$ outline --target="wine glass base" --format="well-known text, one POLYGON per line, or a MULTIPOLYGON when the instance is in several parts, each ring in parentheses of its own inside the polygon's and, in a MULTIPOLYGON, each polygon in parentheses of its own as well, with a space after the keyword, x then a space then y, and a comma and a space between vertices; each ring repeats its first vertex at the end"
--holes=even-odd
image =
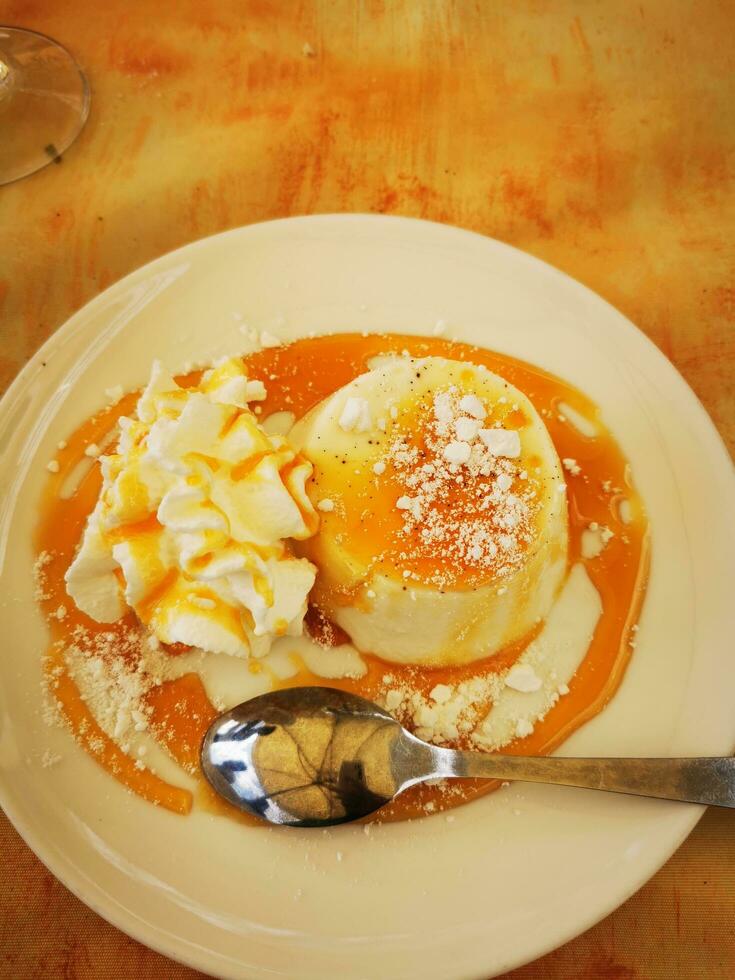
POLYGON ((0 27, 0 64, 0 113, 0 185, 22 178, 54 162, 59 163, 62 156, 80 132, 88 116, 90 96, 87 80, 74 59, 60 44, 45 36, 25 29, 0 27))

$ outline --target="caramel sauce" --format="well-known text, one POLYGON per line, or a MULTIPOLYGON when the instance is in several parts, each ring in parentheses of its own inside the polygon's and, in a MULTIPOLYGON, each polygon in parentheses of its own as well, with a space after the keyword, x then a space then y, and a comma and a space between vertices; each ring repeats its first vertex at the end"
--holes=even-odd
POLYGON ((46 661, 47 669, 53 678, 53 691, 59 707, 80 744, 90 755, 118 780, 134 792, 151 802, 180 814, 190 813, 193 797, 189 791, 169 784, 145 768, 137 768, 135 760, 121 750, 100 728, 81 696, 77 686, 65 667, 63 658, 57 650, 52 650, 46 661))
POLYGON ((217 715, 217 711, 210 702, 200 677, 193 672, 176 679, 164 682, 149 692, 146 698, 147 705, 152 709, 152 727, 160 742, 170 754, 184 769, 193 774, 199 773, 199 748, 209 726, 217 715))
MULTIPOLYGON (((535 477, 533 470, 542 460, 525 449, 514 463, 524 476, 515 475, 508 492, 520 496, 531 494, 530 513, 512 530, 514 561, 501 549, 493 561, 480 545, 474 558, 468 546, 458 552, 457 545, 463 534, 493 526, 499 503, 490 495, 497 474, 493 471, 452 480, 451 487, 434 493, 424 505, 431 514, 433 533, 425 537, 425 519, 406 526, 406 512, 397 508, 396 501, 404 495, 414 496, 428 482, 436 481, 436 472, 448 474, 446 462, 436 447, 434 392, 422 379, 422 368, 417 365, 407 383, 419 380, 420 389, 407 404, 396 405, 396 418, 388 417, 388 406, 383 407, 385 436, 376 432, 370 439, 384 460, 392 445, 399 443, 401 460, 383 468, 378 482, 372 466, 361 461, 359 466, 337 452, 315 454, 311 460, 314 466, 312 500, 328 496, 337 485, 340 499, 349 500, 349 506, 320 515, 325 534, 305 541, 298 552, 320 568, 327 566, 333 540, 349 541, 349 552, 355 566, 397 581, 410 574, 413 580, 455 592, 473 590, 496 581, 499 568, 520 567, 528 551, 538 542, 539 530, 549 508, 542 478, 535 477)), ((503 401, 492 404, 487 399, 488 414, 477 427, 520 431, 531 422, 521 409, 503 401)), ((339 577, 340 567, 329 574, 322 574, 317 586, 321 602, 327 593, 335 604, 354 604, 354 598, 339 577)), ((464 369, 451 375, 451 382, 457 389, 455 399, 474 393, 486 397, 478 385, 483 383, 476 370, 464 369)))
MULTIPOLYGON (((603 611, 586 655, 569 685, 570 693, 557 702, 529 736, 502 749, 505 753, 542 754, 550 752, 575 730, 603 709, 619 685, 632 652, 631 628, 636 622, 645 590, 648 567, 648 526, 643 507, 630 481, 628 464, 615 440, 602 423, 596 405, 573 386, 523 361, 475 347, 449 341, 394 335, 345 334, 301 340, 287 346, 259 351, 244 358, 250 378, 264 381, 268 394, 260 417, 286 410, 298 417, 365 370, 374 355, 407 350, 414 356, 439 356, 486 366, 520 389, 541 414, 560 457, 576 459, 582 472, 566 476, 568 489, 570 563, 581 560, 600 595, 603 611), (597 558, 584 560, 581 553, 582 533, 592 521, 609 527, 615 534, 597 558), (586 437, 563 416, 563 404, 595 423, 596 436, 586 437), (629 520, 625 524, 618 509, 622 499, 628 500, 629 520)), ((35 544, 38 551, 52 555, 44 570, 46 596, 41 602, 54 641, 45 662, 59 705, 70 727, 84 748, 117 779, 142 797, 178 813, 190 812, 193 794, 140 769, 98 728, 65 666, 58 645, 65 642, 76 625, 92 633, 113 632, 136 622, 130 613, 117 624, 98 624, 79 611, 66 595, 63 576, 73 557, 87 518, 96 503, 102 481, 97 465, 87 471, 73 495, 64 500, 60 492, 84 458, 84 449, 91 442, 103 444, 121 415, 132 413, 138 394, 134 391, 81 425, 57 454, 59 473, 49 475, 42 502, 35 544), (61 604, 68 613, 61 622, 53 614, 61 604)), ((149 693, 153 732, 184 769, 196 773, 198 748, 207 726, 216 713, 198 676, 192 674, 163 684, 149 693)), ((460 667, 433 669, 398 666, 366 655, 367 673, 362 679, 329 680, 328 684, 375 699, 386 672, 427 694, 437 683, 453 683, 510 667, 533 637, 529 637, 488 659, 460 667)), ((378 815, 377 819, 404 819, 452 807, 490 791, 492 784, 457 781, 446 790, 423 786, 406 793, 378 815)), ((216 798, 202 780, 196 795, 197 806, 234 815, 237 811, 216 798)), ((323 641, 344 642, 344 634, 320 620, 318 612, 311 611, 308 622, 323 641)), ((304 670, 281 685, 321 684, 324 680, 304 670)), ((177 380, 186 387, 198 383, 199 372, 177 380)), ((522 416, 505 424, 524 424, 522 416)))

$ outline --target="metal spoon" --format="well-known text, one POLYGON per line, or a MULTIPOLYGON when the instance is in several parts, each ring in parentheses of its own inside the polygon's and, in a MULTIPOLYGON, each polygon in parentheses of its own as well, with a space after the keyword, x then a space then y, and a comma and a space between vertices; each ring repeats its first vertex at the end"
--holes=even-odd
POLYGON ((327 687, 303 687, 272 692, 249 700, 215 719, 204 738, 201 750, 202 770, 214 789, 232 804, 275 824, 319 828, 359 819, 379 809, 410 786, 435 778, 483 778, 539 782, 735 808, 735 758, 599 758, 561 758, 506 756, 437 748, 412 736, 382 708, 358 696, 327 687))

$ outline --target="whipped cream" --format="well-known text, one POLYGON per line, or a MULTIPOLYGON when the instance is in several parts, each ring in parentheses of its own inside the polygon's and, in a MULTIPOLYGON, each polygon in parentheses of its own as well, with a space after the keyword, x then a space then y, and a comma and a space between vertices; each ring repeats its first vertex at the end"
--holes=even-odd
POLYGON ((161 643, 181 643, 215 653, 259 657, 266 654, 276 636, 301 634, 306 601, 317 571, 308 560, 293 557, 287 539, 304 540, 315 533, 319 520, 305 490, 313 466, 294 451, 283 436, 265 433, 247 404, 267 397, 262 381, 249 380, 239 360, 224 360, 203 375, 197 387, 182 389, 157 361, 150 380, 137 405, 135 418, 120 418, 120 439, 115 453, 101 457, 103 484, 97 504, 88 520, 79 550, 66 575, 67 592, 81 610, 98 622, 116 622, 130 607, 161 643))

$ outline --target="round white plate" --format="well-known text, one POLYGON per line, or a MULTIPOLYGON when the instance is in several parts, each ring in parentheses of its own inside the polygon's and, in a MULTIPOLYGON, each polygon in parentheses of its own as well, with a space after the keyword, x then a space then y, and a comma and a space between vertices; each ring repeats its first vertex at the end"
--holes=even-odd
POLYGON ((313 331, 395 331, 430 335, 438 319, 447 321, 449 335, 524 358, 561 375, 595 397, 629 458, 652 523, 653 566, 635 654, 620 691, 609 707, 563 746, 563 754, 660 755, 729 753, 735 743, 735 715, 732 711, 735 553, 735 482, 728 457, 706 414, 680 376, 645 337, 600 298, 554 269, 501 243, 449 227, 398 218, 343 215, 289 219, 239 229, 189 245, 142 268, 104 292, 55 333, 22 372, 0 405, 0 580, 4 641, 0 669, 0 801, 21 834, 48 867, 87 904, 132 936, 174 958, 221 977, 487 978, 538 956, 587 928, 627 898, 668 858, 700 817, 700 807, 519 784, 446 815, 376 828, 344 827, 329 831, 253 829, 202 812, 185 819, 159 810, 126 792, 63 733, 46 728, 39 713, 40 659, 48 638, 33 599, 31 539, 46 465, 58 441, 104 401, 104 388, 143 384, 154 356, 177 370, 188 360, 207 359, 242 348, 241 322, 292 339, 313 331), (63 755, 60 764, 44 769, 40 760, 46 748, 63 755))

